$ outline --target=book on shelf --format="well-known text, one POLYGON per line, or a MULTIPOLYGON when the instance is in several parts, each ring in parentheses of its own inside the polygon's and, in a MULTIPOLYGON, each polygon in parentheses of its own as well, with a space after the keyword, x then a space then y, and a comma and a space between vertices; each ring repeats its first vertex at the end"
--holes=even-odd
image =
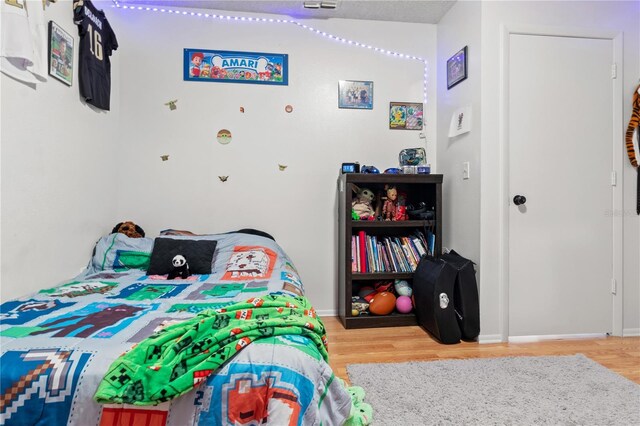
POLYGON ((367 268, 366 272, 374 272, 376 268, 375 264, 374 255, 372 244, 372 240, 371 236, 365 236, 366 240, 367 260, 367 268))
POLYGON ((385 251, 384 246, 381 242, 378 242, 378 251, 381 257, 383 266, 385 271, 391 271, 389 262, 385 251))
POLYGON ((358 235, 359 252, 360 272, 366 272, 367 270, 367 265, 365 245, 365 235, 366 235, 364 231, 360 231, 358 235))
POLYGON ((398 256, 402 264, 402 272, 411 272, 411 266, 405 254, 403 249, 402 244, 398 237, 394 237, 395 245, 397 253, 398 251, 398 256))
POLYGON ((414 243, 411 238, 407 237, 405 237, 405 243, 410 251, 411 255, 413 259, 416 264, 418 263, 421 257, 418 252, 417 248, 416 248, 414 243))
POLYGON ((391 244, 390 239, 386 238, 384 240, 383 239, 385 247, 385 251, 390 260, 390 272, 399 272, 399 268, 397 260, 392 249, 391 248, 391 244))
POLYGON ((356 236, 352 236, 351 239, 351 268, 352 272, 358 272, 359 268, 358 267, 358 261, 355 259, 359 259, 359 255, 356 242, 356 236))
POLYGON ((429 231, 427 233, 427 244, 428 250, 431 255, 434 255, 435 251, 435 235, 433 232, 429 231))
POLYGON ((426 254, 423 243, 421 241, 418 237, 414 237, 410 240, 417 251, 420 258, 426 254))
POLYGON ((419 259, 416 259, 415 255, 410 247, 408 242, 408 238, 404 237, 401 239, 402 243, 402 247, 404 251, 406 258, 410 265, 412 270, 415 270, 419 259))

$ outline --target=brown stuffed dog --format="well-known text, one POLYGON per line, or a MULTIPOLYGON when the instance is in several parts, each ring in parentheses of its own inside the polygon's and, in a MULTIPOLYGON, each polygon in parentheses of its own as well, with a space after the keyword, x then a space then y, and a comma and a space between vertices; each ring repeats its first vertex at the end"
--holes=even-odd
POLYGON ((112 233, 121 233, 131 238, 141 238, 145 237, 145 233, 143 229, 134 223, 129 221, 119 223, 113 228, 112 233))

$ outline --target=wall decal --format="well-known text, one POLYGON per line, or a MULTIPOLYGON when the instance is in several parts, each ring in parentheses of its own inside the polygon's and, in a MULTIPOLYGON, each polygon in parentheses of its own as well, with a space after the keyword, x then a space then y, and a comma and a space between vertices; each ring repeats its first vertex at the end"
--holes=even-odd
POLYGON ((169 157, 169 155, 162 155, 160 156, 162 160, 163 161, 168 161, 169 157))
POLYGON ((243 113, 245 112, 244 106, 243 108, 241 105, 240 110, 240 112, 243 113))
POLYGON ((218 176, 220 180, 220 181, 225 182, 228 180, 229 176, 218 176))
POLYGON ((220 144, 225 145, 230 143, 232 139, 232 135, 230 131, 226 129, 222 129, 218 131, 217 136, 217 140, 220 144))
POLYGON ((169 107, 169 109, 173 111, 174 110, 177 108, 176 104, 178 100, 177 99, 175 100, 171 100, 164 104, 165 105, 169 107))
POLYGON ((196 81, 219 82, 280 85, 288 85, 288 54, 215 50, 193 49, 184 49, 183 76, 184 81, 196 81))
POLYGON ((293 111, 293 107, 290 105, 286 105, 285 110, 287 113, 291 113, 293 111))
POLYGON ((278 165, 279 167, 280 172, 281 171, 283 171, 289 166, 280 164, 278 165))

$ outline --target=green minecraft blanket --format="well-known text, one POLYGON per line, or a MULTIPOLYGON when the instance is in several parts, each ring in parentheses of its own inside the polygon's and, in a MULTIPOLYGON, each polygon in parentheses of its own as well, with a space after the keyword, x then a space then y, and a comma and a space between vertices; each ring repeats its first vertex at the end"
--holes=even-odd
POLYGON ((252 341, 266 337, 288 335, 299 335, 310 338, 324 359, 328 359, 324 326, 307 299, 302 296, 296 297, 274 294, 251 299, 219 309, 204 311, 193 318, 167 327, 139 343, 114 361, 99 386, 94 398, 98 403, 124 403, 138 405, 153 405, 170 400, 191 390, 252 341))

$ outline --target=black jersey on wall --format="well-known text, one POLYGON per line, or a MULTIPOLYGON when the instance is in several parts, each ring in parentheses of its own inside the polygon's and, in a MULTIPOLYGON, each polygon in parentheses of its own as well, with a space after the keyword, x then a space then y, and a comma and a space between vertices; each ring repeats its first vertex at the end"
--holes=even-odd
POLYGON ((75 0, 73 4, 74 14, 74 23, 78 26, 80 39, 79 58, 79 76, 80 94, 88 103, 104 110, 110 110, 110 90, 111 82, 110 57, 113 51, 119 47, 114 33, 107 20, 103 11, 98 9, 88 0, 75 0))

